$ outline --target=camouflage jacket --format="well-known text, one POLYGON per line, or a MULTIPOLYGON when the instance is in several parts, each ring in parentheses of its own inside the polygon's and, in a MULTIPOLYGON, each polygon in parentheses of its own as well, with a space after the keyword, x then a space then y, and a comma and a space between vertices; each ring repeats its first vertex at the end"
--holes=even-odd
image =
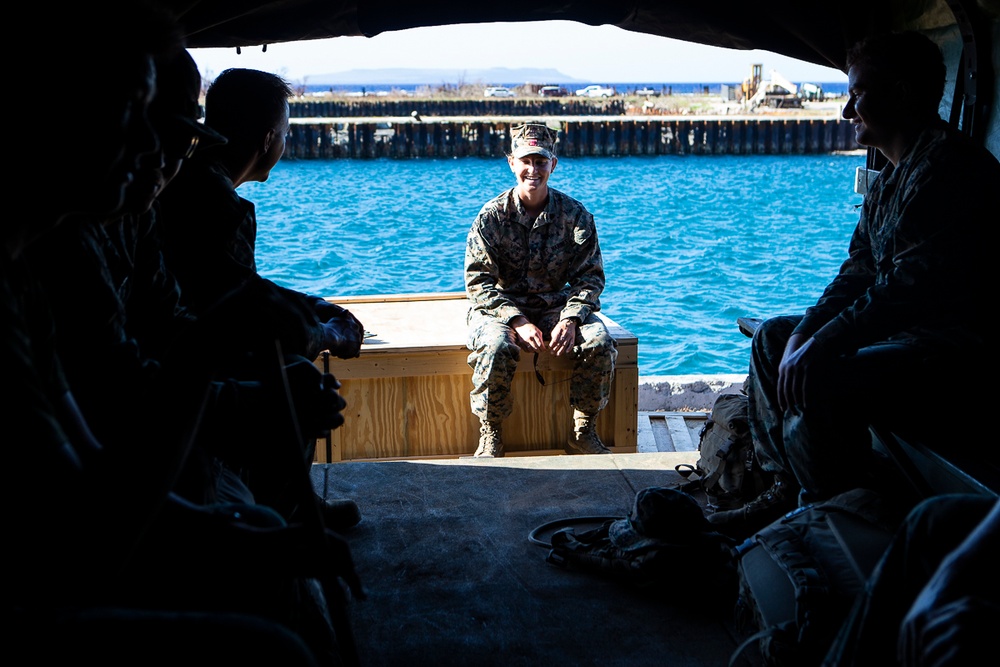
POLYGON ((986 240, 995 224, 1000 190, 1000 163, 992 154, 941 123, 924 131, 898 165, 887 164, 864 198, 860 218, 849 245, 848 258, 816 304, 807 310, 795 332, 813 336, 833 353, 849 353, 875 342, 893 340, 957 346, 985 344, 989 310, 984 306, 992 300, 990 245, 986 240))
POLYGON ((475 219, 468 234, 465 258, 465 283, 470 307, 506 323, 528 310, 539 311, 561 306, 560 318, 578 317, 583 322, 590 313, 600 311, 599 297, 605 285, 603 262, 594 218, 580 202, 550 187, 547 205, 533 223, 512 187, 485 204, 475 219))

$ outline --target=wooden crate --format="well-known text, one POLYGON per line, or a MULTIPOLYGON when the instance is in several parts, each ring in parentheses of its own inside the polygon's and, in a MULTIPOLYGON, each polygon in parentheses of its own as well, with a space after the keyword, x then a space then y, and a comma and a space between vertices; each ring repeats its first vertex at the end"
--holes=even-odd
MULTIPOLYGON (((346 401, 345 424, 317 443, 316 462, 425 457, 456 457, 472 454, 477 447, 479 422, 470 410, 471 368, 467 362, 465 315, 468 307, 464 292, 427 294, 336 297, 328 299, 350 310, 374 336, 366 340, 359 358, 343 360, 324 353, 315 364, 336 376, 346 401)), ((560 453, 572 430, 572 411, 568 401, 572 361, 541 353, 537 366, 546 383, 541 385, 534 374, 533 354, 523 353, 512 387, 516 407, 504 424, 504 442, 507 455, 560 453)), ((608 405, 598 417, 598 433, 606 445, 617 452, 636 452, 638 384, 637 337, 600 313, 619 346, 614 385, 608 405)))

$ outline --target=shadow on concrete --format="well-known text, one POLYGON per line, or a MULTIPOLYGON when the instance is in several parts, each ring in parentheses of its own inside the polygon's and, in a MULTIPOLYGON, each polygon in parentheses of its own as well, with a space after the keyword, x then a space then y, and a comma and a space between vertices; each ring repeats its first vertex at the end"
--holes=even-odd
MULTIPOLYGON (((727 664, 741 637, 734 626, 732 602, 699 606, 696 596, 682 593, 693 573, 681 566, 676 573, 677 585, 643 589, 587 571, 565 569, 546 561, 548 549, 529 540, 530 532, 551 521, 576 517, 626 517, 639 490, 652 486, 671 486, 681 481, 673 467, 680 458, 669 454, 617 454, 610 456, 533 456, 486 460, 446 460, 354 462, 313 466, 314 485, 327 497, 354 498, 365 517, 347 536, 368 599, 350 602, 351 621, 363 666, 488 665, 714 666, 727 664)), ((736 664, 754 666, 752 655, 736 664)))

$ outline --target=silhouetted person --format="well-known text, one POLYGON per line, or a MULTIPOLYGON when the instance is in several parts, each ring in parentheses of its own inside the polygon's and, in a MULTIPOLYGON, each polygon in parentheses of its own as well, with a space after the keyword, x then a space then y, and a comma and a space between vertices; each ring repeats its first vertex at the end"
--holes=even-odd
MULTIPOLYGON (((849 98, 842 113, 853 125, 858 143, 876 148, 888 161, 866 194, 846 259, 817 302, 802 315, 775 317, 764 321, 753 335, 748 388, 751 432, 763 469, 775 473, 775 485, 743 508, 709 515, 709 520, 725 531, 749 533, 800 504, 828 498, 844 490, 876 484, 873 473, 877 468, 868 425, 879 422, 899 432, 926 436, 931 425, 925 418, 937 399, 926 387, 963 386, 993 353, 987 348, 993 262, 989 242, 1000 184, 1000 164, 990 152, 947 125, 937 114, 945 82, 945 67, 939 46, 918 32, 871 36, 847 53, 849 98)), ((996 460, 995 448, 985 443, 981 455, 996 460)), ((946 439, 955 446, 976 447, 968 439, 958 442, 946 439)))
MULTIPOLYGON (((289 126, 288 98, 294 93, 287 81, 275 75, 251 69, 225 70, 210 86, 205 99, 206 125, 226 137, 228 142, 196 155, 162 194, 160 225, 166 266, 177 276, 184 304, 197 315, 210 309, 224 296, 236 288, 265 281, 256 271, 255 248, 257 222, 254 204, 239 195, 236 188, 249 181, 264 182, 283 154, 289 126)), ((359 356, 364 327, 349 311, 318 297, 283 288, 289 308, 298 312, 291 329, 283 336, 284 352, 313 360, 324 350, 344 359, 359 356)), ((288 502, 288 481, 280 471, 259 465, 238 467, 257 499, 291 518, 299 508, 288 502)), ((349 499, 326 499, 321 506, 328 526, 340 530, 350 528, 362 518, 355 502, 349 499)), ((316 433, 306 433, 302 459, 311 461, 314 454, 316 433)), ((248 323, 233 322, 232 338, 236 344, 242 336, 251 335, 248 323)))
MULTIPOLYGON (((34 146, 29 165, 44 157, 49 172, 71 175, 37 202, 36 212, 4 226, 4 250, 0 259, 4 384, 4 419, 10 430, 7 502, 12 511, 6 596, 14 654, 46 659, 77 659, 90 656, 115 666, 145 661, 141 652, 159 648, 156 657, 175 662, 196 648, 230 656, 284 656, 300 665, 317 665, 315 657, 298 636, 261 615, 234 612, 240 601, 220 595, 204 610, 205 599, 179 594, 173 606, 162 607, 141 593, 142 584, 164 574, 178 576, 208 550, 225 562, 235 580, 263 573, 272 586, 282 586, 294 576, 320 576, 332 561, 349 562, 349 550, 334 534, 321 544, 312 528, 288 527, 277 513, 250 504, 203 509, 182 502, 170 493, 197 429, 209 380, 208 368, 196 359, 176 372, 185 376, 185 391, 174 397, 172 419, 132 432, 132 447, 107 446, 94 436, 64 375, 55 341, 74 334, 72 328, 58 328, 50 316, 49 302, 75 295, 46 291, 35 275, 36 266, 26 254, 62 227, 118 214, 140 161, 158 149, 158 138, 145 113, 155 90, 153 57, 174 53, 182 46, 174 19, 139 3, 67 8, 44 21, 52 41, 44 45, 48 54, 66 65, 67 95, 88 102, 79 106, 77 119, 102 138, 99 145, 76 145, 77 137, 34 146), (125 21, 130 30, 108 29, 125 21)), ((13 185, 29 194, 40 171, 29 169, 13 185)), ((343 571, 352 586, 356 583, 351 568, 343 571)), ((324 661, 336 658, 330 646, 324 661)))

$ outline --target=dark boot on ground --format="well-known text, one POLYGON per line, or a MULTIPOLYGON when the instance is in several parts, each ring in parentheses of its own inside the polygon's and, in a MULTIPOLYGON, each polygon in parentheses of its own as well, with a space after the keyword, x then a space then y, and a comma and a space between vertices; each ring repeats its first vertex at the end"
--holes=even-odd
POLYGON ((757 497, 740 508, 706 514, 708 520, 718 532, 736 539, 744 539, 797 508, 799 487, 794 483, 789 481, 780 474, 775 474, 772 486, 757 497))
POLYGON ((566 445, 566 451, 571 454, 609 454, 613 453, 601 441, 596 431, 596 416, 590 416, 574 409, 574 431, 566 445))

